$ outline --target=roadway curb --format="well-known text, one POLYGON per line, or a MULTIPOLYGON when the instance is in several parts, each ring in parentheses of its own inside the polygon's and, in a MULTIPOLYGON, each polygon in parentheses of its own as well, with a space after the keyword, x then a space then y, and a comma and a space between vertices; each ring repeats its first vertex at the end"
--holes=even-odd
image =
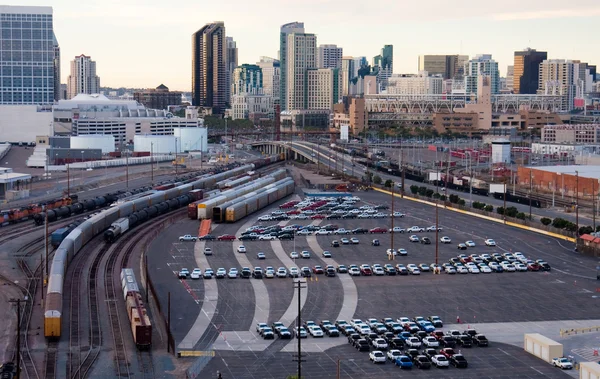
MULTIPOLYGON (((404 199, 428 205, 436 207, 435 206, 459 213, 491 221, 498 223, 503 224, 525 230, 549 236, 571 242, 576 243, 576 239, 572 237, 565 236, 558 234, 535 228, 518 224, 512 222, 501 220, 491 217, 466 211, 458 209, 451 207, 447 207, 441 204, 437 204, 432 202, 414 198, 406 195, 404 195, 404 199)), ((373 188, 373 190, 390 195, 392 195, 392 192, 384 190, 377 188, 373 188)), ((401 197, 400 194, 394 193, 393 194, 394 197, 401 197)))

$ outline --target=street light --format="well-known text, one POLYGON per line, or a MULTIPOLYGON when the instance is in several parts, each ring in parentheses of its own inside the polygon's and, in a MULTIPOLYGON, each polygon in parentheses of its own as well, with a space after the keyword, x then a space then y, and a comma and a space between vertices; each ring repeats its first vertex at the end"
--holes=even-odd
POLYGON ((83 164, 84 158, 84 152, 82 149, 81 154, 82 158, 81 163, 82 161, 81 177, 81 186, 83 186, 83 174, 84 168, 83 164))
POLYGON ((354 359, 344 359, 338 358, 337 361, 337 371, 336 378, 339 379, 341 378, 341 362, 343 361, 354 362, 354 359))

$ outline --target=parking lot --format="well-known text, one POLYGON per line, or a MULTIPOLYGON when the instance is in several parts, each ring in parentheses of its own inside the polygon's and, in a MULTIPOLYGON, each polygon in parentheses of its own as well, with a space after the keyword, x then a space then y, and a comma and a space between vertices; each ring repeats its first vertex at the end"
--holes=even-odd
MULTIPOLYGON (((457 315, 463 324, 560 320, 594 318, 598 306, 595 291, 595 262, 573 253, 570 243, 440 209, 439 214, 440 237, 448 236, 453 243, 439 245, 437 262, 442 263, 459 254, 519 251, 533 259, 545 259, 552 267, 552 272, 526 272, 455 275, 424 273, 418 276, 349 276, 340 273, 336 277, 310 276, 302 292, 302 319, 315 321, 358 318, 438 315, 447 322, 455 322, 457 315), (472 239, 477 246, 460 252, 456 244, 472 239), (492 237, 499 246, 487 248, 482 241, 492 237)), ((151 274, 163 306, 170 291, 172 299, 172 328, 177 341, 184 340, 192 328, 210 307, 215 308, 204 330, 192 347, 197 350, 216 349, 219 359, 214 359, 206 370, 219 369, 230 378, 281 377, 278 373, 293 374, 294 363, 289 361, 296 344, 286 341, 264 342, 252 331, 256 322, 273 322, 285 319, 289 325, 296 319, 297 305, 292 279, 223 279, 177 280, 177 273, 182 267, 206 269, 195 262, 193 242, 178 243, 178 236, 197 232, 198 222, 186 220, 171 227, 150 246, 149 255, 151 274)), ((394 234, 394 248, 405 248, 409 254, 389 262, 385 251, 391 247, 391 234, 357 235, 361 243, 332 248, 329 243, 340 236, 302 236, 289 241, 206 241, 215 254, 204 258, 212 269, 248 266, 297 267, 333 264, 430 264, 436 262, 435 232, 416 233, 421 236, 427 235, 435 242, 430 245, 408 242, 409 234, 394 234), (311 258, 290 261, 289 252, 311 251, 311 258), (242 243, 247 249, 247 253, 236 253, 235 248, 242 243), (320 257, 324 249, 332 253, 331 259, 320 257), (380 247, 370 246, 373 238, 380 239, 380 247), (265 252, 266 260, 256 259, 257 252, 265 252)), ((403 371, 389 363, 375 367, 368 359, 368 354, 355 352, 342 336, 339 341, 313 340, 312 336, 303 342, 303 350, 308 354, 307 377, 334 377, 337 359, 356 359, 340 365, 344 377, 373 377, 394 369, 395 376, 418 375, 437 376, 435 367, 429 374, 403 371), (308 373, 320 371, 324 376, 312 376, 308 373)), ((491 342, 490 348, 474 349, 465 354, 470 363, 467 370, 451 368, 443 373, 444 377, 489 377, 494 366, 502 367, 507 376, 559 377, 565 374, 511 346, 494 344, 494 335, 487 335, 491 342)), ((394 225, 406 228, 414 225, 426 228, 435 224, 435 208, 397 198, 394 209, 407 215, 394 220, 394 225)), ((387 219, 290 220, 280 224, 335 224, 346 229, 384 227, 390 229, 391 221, 387 219)), ((215 225, 212 234, 239 234, 253 224, 275 224, 279 222, 257 222, 258 215, 269 213, 274 207, 240 223, 215 225)), ((360 198, 368 204, 391 204, 390 197, 377 193, 359 193, 360 198)))

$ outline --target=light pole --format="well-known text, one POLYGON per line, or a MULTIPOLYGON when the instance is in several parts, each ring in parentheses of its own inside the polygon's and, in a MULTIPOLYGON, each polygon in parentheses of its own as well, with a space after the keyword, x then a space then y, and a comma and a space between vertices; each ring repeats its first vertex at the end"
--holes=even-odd
POLYGON ((178 168, 177 153, 178 149, 177 142, 177 137, 175 137, 175 167, 176 169, 175 178, 177 181, 178 172, 178 168))
MULTIPOLYGON (((297 332, 299 333, 302 324, 301 321, 301 310, 302 306, 301 301, 301 289, 306 288, 306 281, 302 281, 301 279, 296 280, 298 281, 294 281, 294 286, 298 291, 298 304, 297 327, 297 332)), ((302 338, 297 338, 298 349, 297 362, 297 378, 300 379, 302 378, 302 362, 305 360, 302 360, 301 345, 302 338)))
POLYGON ((28 302, 28 296, 26 295, 23 300, 21 299, 10 299, 9 302, 17 305, 17 332, 16 355, 16 378, 20 378, 20 363, 21 357, 20 352, 21 338, 21 302, 28 302))
POLYGON ((533 178, 532 174, 532 170, 530 167, 530 178, 529 183, 530 181, 529 198, 529 218, 531 221, 532 215, 532 182, 533 178))
POLYGON ((578 197, 579 189, 579 184, 578 186, 579 180, 578 172, 577 170, 575 171, 576 175, 576 202, 575 206, 576 210, 576 234, 577 238, 579 236, 579 232, 578 211, 578 203, 579 195, 578 197))
POLYGON ((70 155, 70 151, 68 151, 67 156, 66 164, 67 172, 67 197, 70 197, 70 168, 69 163, 70 155))
POLYGON ((128 164, 128 152, 127 147, 125 151, 126 163, 126 188, 127 192, 129 188, 129 181, 128 164))
POLYGON ((84 152, 82 149, 81 154, 82 158, 81 163, 82 161, 81 179, 81 186, 83 186, 83 173, 84 169, 83 166, 84 156, 84 152))
POLYGON ((395 233, 394 228, 394 202, 395 204, 394 197, 394 183, 392 180, 391 191, 391 210, 392 214, 391 215, 391 238, 390 255, 389 260, 394 260, 394 237, 395 233))
POLYGON ((151 142, 151 157, 150 155, 151 163, 151 181, 153 187, 154 185, 154 180, 153 173, 154 169, 153 158, 153 142, 151 142))

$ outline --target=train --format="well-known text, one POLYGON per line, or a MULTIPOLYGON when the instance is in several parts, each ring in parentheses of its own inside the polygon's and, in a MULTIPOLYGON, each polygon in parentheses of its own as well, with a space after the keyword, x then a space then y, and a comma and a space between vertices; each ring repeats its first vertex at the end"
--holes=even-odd
POLYGON ((151 347, 152 341, 152 325, 143 301, 135 276, 133 269, 129 268, 123 268, 120 275, 123 294, 134 342, 139 350, 147 350, 151 347))
POLYGON ((261 190, 268 188, 277 181, 285 178, 287 174, 285 169, 279 169, 260 178, 238 187, 223 191, 216 197, 198 203, 197 219, 213 219, 213 210, 217 207, 254 191, 261 190))
POLYGON ((252 171, 270 164, 279 162, 284 159, 284 154, 263 158, 251 163, 243 165, 228 165, 220 168, 218 173, 210 175, 203 175, 190 182, 162 191, 158 190, 154 194, 131 201, 104 210, 88 219, 75 228, 63 241, 57 249, 51 263, 44 313, 44 336, 50 339, 55 339, 61 337, 61 325, 63 310, 63 286, 68 265, 85 244, 93 238, 107 229, 118 219, 135 215, 135 222, 142 222, 161 213, 166 212, 181 201, 171 202, 197 189, 205 191, 214 189, 217 182, 252 171))
POLYGON ((272 188, 267 190, 264 192, 256 194, 249 198, 240 201, 227 207, 225 210, 225 222, 235 222, 265 207, 294 193, 295 189, 295 182, 290 178, 281 181, 272 188))
POLYGON ((78 226, 85 220, 83 219, 79 219, 64 227, 58 229, 51 233, 50 242, 53 247, 57 248, 68 235, 78 226))
POLYGON ((17 223, 28 220, 43 212, 44 209, 51 210, 70 205, 77 202, 78 196, 73 194, 69 197, 65 197, 44 202, 37 203, 17 208, 5 210, 0 210, 0 226, 17 223))

